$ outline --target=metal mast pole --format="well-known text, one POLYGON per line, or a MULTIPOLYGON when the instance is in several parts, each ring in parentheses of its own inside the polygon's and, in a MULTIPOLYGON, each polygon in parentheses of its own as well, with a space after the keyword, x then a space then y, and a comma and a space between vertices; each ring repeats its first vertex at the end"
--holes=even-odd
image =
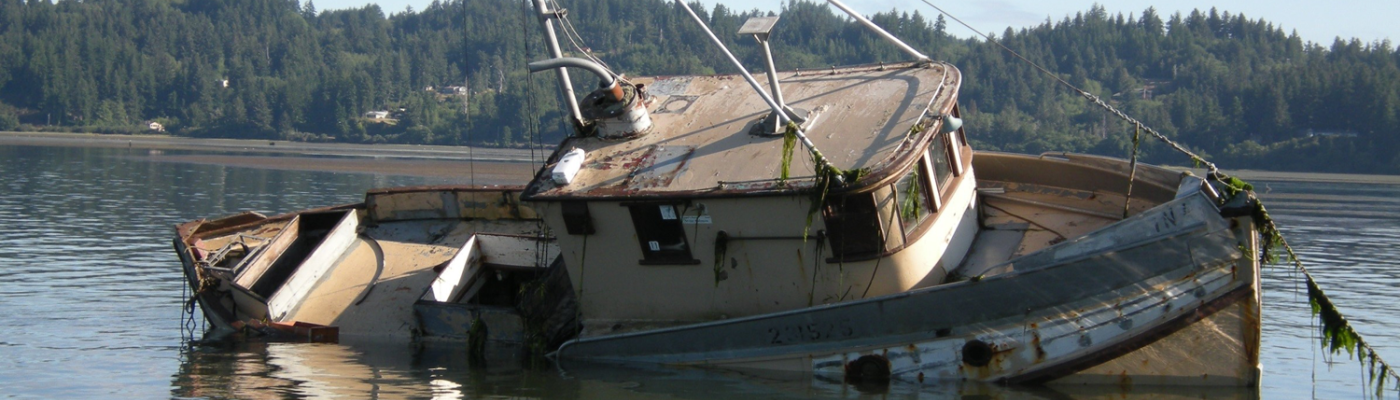
MULTIPOLYGON (((785 126, 791 120, 783 109, 761 86, 736 57, 732 54, 718 37, 711 31, 706 23, 683 0, 675 0, 676 3, 682 6, 716 45, 728 58, 750 85, 769 106, 773 111, 781 126, 785 126)), ((819 169, 830 166, 829 163, 816 147, 805 134, 803 129, 797 127, 794 132, 799 141, 812 153, 816 156, 817 162, 825 165, 818 165, 819 169)), ((844 183, 838 174, 835 178, 838 183, 844 183)))
POLYGON ((927 56, 914 49, 907 44, 873 23, 838 0, 828 0, 829 3, 838 8, 852 17, 898 47, 903 51, 921 61, 930 61, 931 59, 927 56))
MULTIPOLYGON (((565 11, 549 10, 544 0, 534 0, 534 4, 544 31, 547 45, 551 58, 558 59, 563 57, 554 28, 552 20, 559 17, 565 11)), ((556 69, 556 73, 559 79, 561 95, 569 110, 574 126, 580 126, 583 122, 581 114, 567 70, 561 67, 556 69)))

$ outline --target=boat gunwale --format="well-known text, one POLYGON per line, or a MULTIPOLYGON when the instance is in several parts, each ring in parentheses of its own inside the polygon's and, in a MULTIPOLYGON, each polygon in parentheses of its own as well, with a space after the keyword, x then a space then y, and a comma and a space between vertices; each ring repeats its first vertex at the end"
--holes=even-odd
MULTIPOLYGON (((266 217, 262 219, 240 224, 223 227, 208 231, 200 231, 200 226, 205 223, 236 217, 244 214, 236 214, 211 220, 207 219, 198 219, 174 225, 178 239, 188 242, 192 239, 199 239, 231 233, 272 222, 289 219, 299 215, 322 212, 348 210, 365 210, 368 202, 362 201, 355 203, 350 203, 293 211, 266 217)), ((375 188, 365 190, 365 196, 378 195, 430 192, 457 192, 478 193, 501 192, 523 192, 524 185, 424 185, 397 187, 375 188)))
MULTIPOLYGON (((795 351, 779 354, 747 357, 737 359, 725 360, 739 363, 748 362, 772 361, 790 357, 794 353, 814 353, 823 352, 825 357, 843 354, 872 352, 895 347, 901 347, 908 342, 921 340, 932 341, 944 340, 944 337, 935 336, 930 339, 926 333, 913 332, 895 335, 889 335, 868 339, 867 342, 880 341, 881 343, 867 343, 856 346, 829 345, 822 347, 817 343, 811 343, 797 346, 795 351), (913 338, 919 336, 923 338, 913 338)), ((1198 282, 1202 287, 1219 282, 1224 282, 1215 293, 1219 293, 1206 303, 1218 301, 1225 297, 1239 295, 1235 292, 1242 290, 1254 291, 1247 282, 1229 283, 1234 280, 1232 273, 1216 272, 1213 278, 1202 283, 1198 282)), ((1129 342, 1135 337, 1147 333, 1152 333, 1154 328, 1148 328, 1137 335, 1124 336, 1128 339, 1113 343, 1104 348, 1089 354, 1094 355, 1099 352, 1129 342)), ((1184 311, 1180 309, 1174 309, 1177 315, 1157 325, 1171 323, 1180 318, 1196 314, 1197 307, 1184 311)), ((1041 371, 1046 368, 1052 368, 1063 365, 1067 362, 1080 361, 1080 356, 1050 364, 1043 364, 1033 371, 1041 371)), ((674 362, 660 361, 664 364, 669 363, 680 365, 709 365, 710 361, 684 361, 674 362)), ((986 325, 992 325, 1003 324, 1007 321, 1019 319, 1014 316, 1008 316, 987 321, 986 325)), ((1061 320, 1051 324, 1040 324, 1037 330, 1043 330, 1058 324, 1072 324, 1071 320, 1061 320)), ((1192 266, 1183 266, 1153 277, 1160 277, 1193 268, 1192 266)), ((590 361, 629 362, 637 362, 633 359, 604 359, 590 359, 590 361)), ((986 335, 964 334, 957 336, 946 336, 950 338, 978 338, 986 335)), ((1205 269, 1219 269, 1233 262, 1229 261, 1223 261, 1217 265, 1205 267, 1205 269)), ((823 374, 816 369, 823 367, 814 360, 813 373, 823 374)), ((1091 314, 1095 312, 1109 312, 1105 306, 1085 314, 1091 314)), ((994 381, 1005 383, 1016 377, 1005 377, 994 381)), ((1147 297, 1137 296, 1132 301, 1133 303, 1144 301, 1147 297)), ((1042 338, 1043 342, 1064 337, 1042 338)), ((893 375, 910 371, 892 370, 893 375)), ((1196 271, 1185 273, 1189 277, 1195 275, 1196 271)), ((694 353, 673 353, 667 355, 688 354, 694 353)), ((1183 328, 1190 323, 1186 323, 1177 329, 1183 328)), ((1104 324, 1089 327, 1094 329, 1104 324)), ((1145 310, 1152 307, 1141 307, 1145 310)), ((1114 291, 1124 290, 1119 288, 1114 291)), ((1235 304, 1232 302, 1225 305, 1235 304)))
POLYGON ((1237 286, 1187 312, 1155 325, 1136 335, 1127 336, 1125 340, 1111 344, 1088 354, 1063 361, 1014 376, 1004 377, 996 382, 1015 385, 1025 384, 1030 385, 1039 384, 1077 373, 1117 358, 1152 344, 1232 306, 1248 300, 1255 290, 1249 283, 1242 283, 1237 286))

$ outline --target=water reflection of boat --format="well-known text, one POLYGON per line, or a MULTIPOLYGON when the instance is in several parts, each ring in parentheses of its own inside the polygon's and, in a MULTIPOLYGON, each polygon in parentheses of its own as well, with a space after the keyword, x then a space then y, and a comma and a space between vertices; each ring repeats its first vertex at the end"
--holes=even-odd
POLYGON ((462 357, 460 345, 438 342, 413 347, 400 343, 365 342, 317 345, 247 341, 216 349, 192 349, 183 354, 180 371, 172 378, 172 397, 279 399, 346 397, 461 399, 465 398, 618 399, 766 399, 867 398, 873 394, 915 399, 960 399, 964 398, 1041 399, 1130 397, 1164 399, 1258 399, 1258 391, 1234 387, 1137 387, 1130 390, 1116 385, 1058 386, 1007 386, 975 381, 923 385, 898 381, 882 386, 850 385, 838 379, 810 379, 804 374, 650 366, 643 364, 625 365, 571 361, 539 368, 518 364, 504 365, 492 362, 489 366, 471 365, 462 357))
MULTIPOLYGON (((523 342, 563 359, 712 366, 750 370, 798 371, 854 383, 975 381, 1253 386, 1259 382, 1259 244, 1248 192, 1185 173, 1108 158, 1068 154, 1020 155, 972 151, 961 128, 958 95, 962 72, 909 50, 918 61, 769 74, 772 96, 747 74, 623 79, 584 59, 556 58, 530 65, 533 71, 585 68, 603 82, 578 105, 579 132, 564 141, 549 162, 524 188, 429 187, 370 191, 363 203, 269 217, 247 214, 180 225, 176 245, 200 305, 217 330, 234 331, 256 326, 264 331, 314 339, 337 335, 523 342), (791 157, 796 146, 807 156, 791 157)), ((761 20, 745 32, 766 36, 761 20)), ((537 2, 541 15, 556 15, 537 2)))

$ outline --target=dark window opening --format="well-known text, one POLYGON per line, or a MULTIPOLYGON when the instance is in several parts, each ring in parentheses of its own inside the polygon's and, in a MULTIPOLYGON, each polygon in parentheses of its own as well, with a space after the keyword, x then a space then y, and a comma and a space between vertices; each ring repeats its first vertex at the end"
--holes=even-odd
POLYGON ((653 265, 676 264, 695 264, 699 262, 692 257, 686 238, 679 210, 672 204, 629 205, 629 210, 633 221, 644 258, 640 263, 653 265))
POLYGON ((561 202, 562 213, 567 232, 576 235, 587 235, 595 233, 588 207, 587 202, 561 202))
POLYGON ((823 212, 829 243, 836 258, 847 258, 855 256, 865 256, 878 254, 882 249, 884 243, 875 201, 872 193, 865 193, 839 197, 828 200, 824 208, 823 212))

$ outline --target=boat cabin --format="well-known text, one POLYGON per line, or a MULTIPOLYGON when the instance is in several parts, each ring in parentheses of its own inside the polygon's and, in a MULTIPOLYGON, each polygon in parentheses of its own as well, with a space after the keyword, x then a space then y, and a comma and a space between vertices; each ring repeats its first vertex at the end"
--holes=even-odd
MULTIPOLYGON (((534 204, 554 231, 585 319, 585 336, 777 312, 901 292, 943 282, 948 268, 958 265, 976 233, 975 186, 971 164, 972 153, 961 129, 949 122, 957 116, 956 94, 963 77, 949 64, 921 62, 779 73, 783 94, 804 118, 804 132, 832 165, 858 179, 818 188, 813 157, 765 122, 769 112, 762 99, 736 75, 643 78, 623 83, 632 107, 645 107, 650 126, 617 134, 601 123, 591 135, 568 138, 521 196, 534 204)), ((580 107, 619 108, 588 96, 580 107)))

